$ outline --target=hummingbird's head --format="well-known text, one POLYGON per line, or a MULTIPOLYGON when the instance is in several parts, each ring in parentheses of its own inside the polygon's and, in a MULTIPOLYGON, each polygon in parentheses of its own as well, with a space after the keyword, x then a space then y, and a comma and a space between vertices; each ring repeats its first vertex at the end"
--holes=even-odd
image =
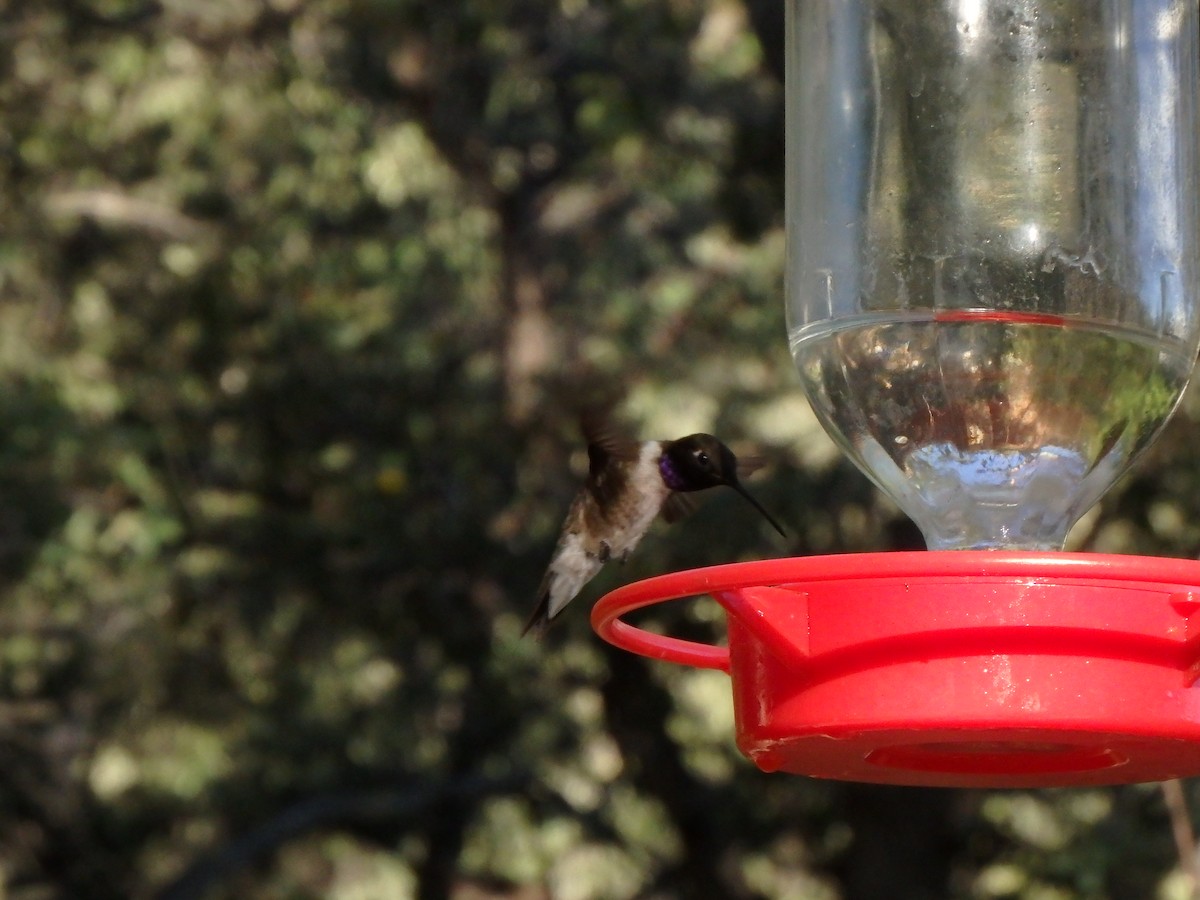
POLYGON ((741 485, 738 476, 738 461, 733 452, 717 438, 708 434, 698 433, 677 440, 664 443, 663 460, 660 466, 665 483, 673 490, 683 492, 697 491, 721 485, 729 486, 739 493, 759 511, 783 537, 785 532, 770 515, 741 485))
POLYGON ((714 436, 706 434, 694 434, 668 443, 664 447, 664 455, 667 459, 674 484, 669 485, 675 490, 686 492, 701 490, 721 485, 738 485, 737 460, 732 451, 714 436))

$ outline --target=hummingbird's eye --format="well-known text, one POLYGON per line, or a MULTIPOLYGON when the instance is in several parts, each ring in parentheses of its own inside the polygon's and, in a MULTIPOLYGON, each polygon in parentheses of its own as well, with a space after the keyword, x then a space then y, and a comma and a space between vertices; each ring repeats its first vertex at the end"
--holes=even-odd
POLYGON ((702 466, 707 466, 709 463, 709 456, 704 450, 700 450, 695 453, 695 460, 702 466))

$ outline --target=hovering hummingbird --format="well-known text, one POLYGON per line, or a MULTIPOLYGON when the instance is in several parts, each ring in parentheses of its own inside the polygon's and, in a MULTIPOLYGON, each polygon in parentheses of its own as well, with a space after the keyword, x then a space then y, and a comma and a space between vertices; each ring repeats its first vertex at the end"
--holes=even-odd
POLYGON ((739 476, 757 468, 757 461, 739 461, 727 446, 712 435, 699 433, 671 441, 635 441, 615 434, 606 418, 587 413, 582 422, 589 460, 587 483, 576 496, 563 523, 557 545, 539 589, 536 606, 522 633, 543 633, 549 624, 611 558, 624 562, 661 512, 666 522, 675 522, 692 509, 694 502, 686 494, 721 485, 729 486, 748 500, 783 537, 783 529, 740 483, 739 476))

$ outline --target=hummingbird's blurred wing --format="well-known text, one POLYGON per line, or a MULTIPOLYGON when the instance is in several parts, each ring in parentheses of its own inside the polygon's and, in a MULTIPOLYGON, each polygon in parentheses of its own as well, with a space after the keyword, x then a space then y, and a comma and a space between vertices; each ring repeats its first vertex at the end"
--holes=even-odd
POLYGON ((601 508, 612 504, 625 487, 627 480, 622 464, 636 461, 640 451, 640 444, 626 435, 615 425, 611 415, 611 406, 587 409, 581 416, 581 424, 589 459, 589 470, 587 488, 601 508))
POLYGON ((677 492, 672 492, 663 503, 661 514, 662 518, 668 523, 673 523, 685 517, 695 510, 697 506, 696 501, 689 495, 677 492))
POLYGON ((581 429, 588 448, 590 468, 606 464, 610 457, 619 460, 630 460, 636 458, 639 446, 637 441, 617 425, 613 417, 611 405, 590 407, 582 413, 580 419, 581 429))
POLYGON ((745 456, 739 455, 737 458, 736 469, 739 480, 743 478, 747 477, 763 467, 766 462, 765 458, 761 456, 745 456))

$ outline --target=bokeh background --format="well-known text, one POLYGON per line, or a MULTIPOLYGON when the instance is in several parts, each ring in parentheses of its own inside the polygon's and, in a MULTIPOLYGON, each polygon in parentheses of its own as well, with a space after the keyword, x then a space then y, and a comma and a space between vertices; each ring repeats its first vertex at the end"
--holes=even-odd
MULTIPOLYGON (((423 898, 666 898, 1182 900, 1192 892, 1187 783, 1169 805, 1159 787, 1005 792, 892 789, 760 774, 734 750, 726 676, 651 663, 604 647, 586 626, 587 606, 608 587, 675 568, 767 556, 912 548, 921 538, 821 434, 798 388, 783 328, 782 3, 773 0, 0 0, 0 898, 147 898, 423 898), (592 389, 620 393, 631 429, 661 439, 707 429, 771 461, 749 486, 790 530, 784 542, 733 492, 714 492, 688 521, 654 528, 634 558, 600 576, 541 643, 518 637, 562 517, 587 465, 575 422, 579 398, 592 389)), ((1200 461, 1194 439, 1200 402, 1192 392, 1162 440, 1072 536, 1073 548, 1194 557, 1200 549, 1200 461)), ((697 639, 719 640, 724 627, 714 603, 662 607, 651 624, 697 639)))

